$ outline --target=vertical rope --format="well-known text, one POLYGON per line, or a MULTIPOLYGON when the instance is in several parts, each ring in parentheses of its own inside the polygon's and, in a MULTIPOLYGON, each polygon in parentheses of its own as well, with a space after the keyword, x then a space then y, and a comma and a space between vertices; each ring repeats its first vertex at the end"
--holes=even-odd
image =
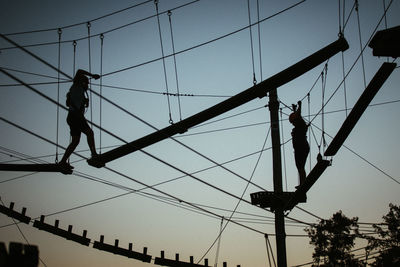
POLYGON ((251 54, 252 60, 253 78, 253 85, 256 85, 257 83, 256 77, 255 74, 255 66, 254 57, 253 40, 252 34, 251 19, 250 4, 249 0, 247 0, 248 11, 248 15, 249 27, 250 38, 251 54))
POLYGON ((269 265, 271 267, 271 262, 269 250, 268 243, 267 239, 268 241, 268 236, 269 235, 265 234, 266 244, 267 253, 269 265))
POLYGON ((159 35, 161 49, 163 66, 164 74, 166 89, 167 100, 168 104, 169 116, 169 123, 172 124, 173 124, 173 122, 171 112, 171 108, 169 96, 168 82, 167 77, 165 60, 163 44, 161 30, 159 15, 158 0, 154 0, 155 5, 156 9, 156 13, 158 25, 159 35))
POLYGON ((342 69, 343 83, 344 95, 345 109, 346 119, 348 115, 347 95, 346 82, 345 68, 344 57, 344 53, 342 50, 341 54, 342 60, 342 69))
MULTIPOLYGON (((59 134, 59 105, 57 105, 57 116, 56 135, 56 151, 55 162, 58 163, 58 154, 59 134)), ((58 30, 58 70, 60 70, 61 64, 61 39, 62 31, 60 27, 58 30)), ((60 72, 57 72, 57 103, 61 102, 60 101, 60 72)))
MULTIPOLYGON (((387 20, 386 9, 386 5, 385 0, 382 0, 383 2, 384 17, 385 27, 386 30, 387 28, 387 20)), ((389 62, 389 57, 386 58, 387 62, 389 62)))
MULTIPOLYGON (((91 71, 91 41, 90 43, 91 35, 90 29, 91 27, 91 23, 89 22, 87 22, 88 36, 88 52, 89 58, 88 62, 89 66, 88 65, 89 70, 89 73, 93 73, 91 71)), ((93 103, 90 103, 90 120, 93 121, 93 103)), ((92 92, 90 89, 90 101, 92 101, 92 92)), ((91 86, 91 79, 89 79, 89 89, 91 86)), ((91 123, 91 127, 93 131, 93 126, 91 123)))
POLYGON ((77 43, 75 39, 73 42, 73 73, 72 77, 73 76, 75 75, 76 67, 76 49, 77 43))
MULTIPOLYGON (((346 119, 348 115, 347 106, 347 96, 346 81, 344 57, 344 52, 342 51, 341 50, 342 67, 343 85, 344 95, 345 109, 346 119)), ((339 37, 343 37, 344 35, 344 26, 342 27, 341 13, 340 2, 342 0, 339 0, 339 31, 338 35, 339 37)), ((345 0, 343 0, 343 16, 342 14, 343 21, 343 25, 344 25, 345 11, 345 0)))
POLYGON ((322 128, 321 142, 321 146, 323 146, 323 152, 326 145, 325 134, 325 126, 324 128, 325 123, 324 112, 325 106, 324 102, 325 98, 325 90, 327 77, 327 70, 328 66, 326 63, 324 70, 321 74, 322 84, 322 101, 321 118, 322 124, 321 128, 322 128))
MULTIPOLYGON (((310 172, 312 168, 312 165, 311 160, 312 162, 311 154, 312 156, 311 147, 311 132, 310 134, 311 130, 311 127, 309 127, 308 130, 310 151, 309 156, 309 164, 310 172)), ((311 108, 310 101, 310 93, 307 94, 308 110, 308 122, 312 121, 311 120, 311 115, 310 110, 311 110, 310 106, 311 108)))
POLYGON ((259 54, 260 72, 260 79, 262 82, 263 78, 262 72, 263 74, 262 67, 262 58, 261 39, 260 22, 260 15, 259 0, 257 0, 257 19, 258 25, 257 23, 258 35, 259 50, 259 54))
POLYGON ((222 217, 221 220, 220 226, 219 237, 217 245, 216 255, 215 260, 214 267, 217 267, 219 255, 221 239, 222 237, 223 227, 224 217, 222 217))
POLYGON ((362 40, 361 31, 360 21, 359 14, 359 7, 358 0, 355 0, 355 5, 356 3, 355 9, 357 14, 358 28, 359 35, 359 39, 361 54, 362 68, 363 74, 364 88, 366 88, 366 81, 365 68, 363 52, 362 40))
POLYGON ((283 115, 282 108, 280 108, 281 126, 281 130, 282 134, 281 135, 282 141, 283 157, 284 169, 285 183, 286 191, 288 191, 287 175, 286 164, 286 153, 285 146, 284 131, 283 122, 283 118, 282 113, 283 115))
POLYGON ((103 70, 103 47, 104 35, 102 34, 100 35, 101 45, 101 49, 100 54, 101 52, 100 59, 100 134, 99 147, 99 151, 101 155, 102 145, 102 82, 103 76, 102 78, 103 70))
POLYGON ((180 119, 181 121, 182 119, 181 105, 180 98, 179 83, 178 76, 176 58, 175 51, 175 47, 173 34, 172 21, 171 17, 172 13, 169 9, 168 14, 170 29, 171 39, 173 52, 173 56, 175 72, 176 83, 177 95, 179 111, 180 119))
POLYGON ((341 12, 341 0, 338 0, 338 12, 339 10, 338 14, 339 28, 339 36, 342 35, 342 27, 341 12))
MULTIPOLYGON (((266 243, 268 255, 269 255, 269 250, 271 251, 271 255, 273 260, 274 266, 276 267, 276 264, 273 252, 272 247, 271 245, 267 234, 265 234, 266 243)), ((270 265, 271 267, 271 262, 270 265)))

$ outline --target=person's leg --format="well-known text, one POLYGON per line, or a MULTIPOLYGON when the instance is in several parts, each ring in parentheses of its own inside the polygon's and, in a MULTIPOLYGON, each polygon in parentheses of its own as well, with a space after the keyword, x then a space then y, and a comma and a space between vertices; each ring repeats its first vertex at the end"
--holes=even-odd
POLYGON ((296 166, 298 170, 299 176, 299 185, 303 184, 306 178, 305 165, 307 159, 308 153, 307 149, 305 148, 303 148, 299 149, 299 148, 295 150, 295 160, 296 166))
POLYGON ((84 132, 86 134, 87 138, 87 142, 91 152, 92 156, 97 156, 96 148, 95 145, 94 134, 90 127, 87 127, 84 132))
POLYGON ((72 138, 71 142, 67 148, 60 162, 60 164, 67 164, 67 160, 76 148, 78 145, 80 141, 80 135, 73 135, 72 138))

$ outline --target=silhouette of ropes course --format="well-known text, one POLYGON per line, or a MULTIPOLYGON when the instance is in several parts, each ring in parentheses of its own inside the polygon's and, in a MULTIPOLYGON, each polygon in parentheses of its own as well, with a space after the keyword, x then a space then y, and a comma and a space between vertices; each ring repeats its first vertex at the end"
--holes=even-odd
MULTIPOLYGON (((196 177, 192 174, 185 171, 163 160, 148 152, 141 150, 146 155, 180 172, 186 176, 188 176, 238 200, 236 207, 232 210, 229 218, 225 217, 206 209, 200 205, 185 201, 156 188, 157 185, 150 186, 108 167, 103 167, 108 170, 144 186, 145 189, 150 188, 165 196, 164 197, 143 193, 143 195, 167 202, 180 203, 186 205, 187 209, 198 211, 206 215, 221 219, 221 226, 220 233, 210 248, 200 260, 201 261, 208 252, 220 238, 228 222, 232 222, 240 226, 264 235, 268 236, 267 234, 234 220, 234 214, 239 212, 236 210, 240 202, 252 203, 244 199, 244 195, 247 189, 250 184, 266 191, 265 189, 251 182, 252 178, 257 167, 263 151, 267 150, 265 147, 268 136, 267 134, 265 141, 261 150, 258 152, 259 156, 253 171, 249 179, 247 179, 223 166, 224 164, 218 163, 172 137, 170 137, 172 140, 211 162, 216 166, 221 168, 247 182, 247 184, 240 197, 237 196, 196 177), (224 228, 222 225, 224 220, 227 221, 224 228)), ((195 96, 197 95, 183 94, 179 92, 177 68, 175 56, 188 51, 219 40, 249 28, 250 35, 253 76, 253 83, 256 84, 255 66, 253 46, 252 27, 256 25, 259 26, 261 22, 280 14, 306 1, 305 0, 297 3, 267 18, 261 19, 258 18, 256 23, 251 24, 250 7, 248 1, 249 25, 240 29, 209 41, 200 44, 177 52, 173 49, 173 53, 169 55, 164 55, 160 26, 159 15, 166 14, 171 18, 170 11, 198 2, 199 0, 188 3, 164 12, 159 12, 156 0, 157 15, 145 19, 157 17, 161 44, 162 57, 136 65, 103 74, 102 76, 107 76, 145 65, 159 60, 163 60, 164 72, 166 87, 166 92, 158 92, 125 88, 113 86, 107 86, 100 82, 100 88, 104 87, 141 92, 166 95, 168 100, 170 123, 173 123, 170 109, 169 96, 195 96), (165 59, 172 56, 174 57, 177 92, 176 94, 169 92, 168 87, 165 66, 165 59)), ((363 60, 363 52, 382 21, 386 17, 386 13, 392 3, 392 0, 385 10, 384 14, 375 29, 373 33, 363 48, 362 48, 359 16, 357 11, 358 24, 360 35, 360 46, 361 52, 337 88, 333 93, 326 101, 322 100, 322 107, 320 111, 313 115, 313 119, 309 120, 310 125, 316 117, 321 114, 327 114, 324 109, 325 107, 345 81, 346 78, 360 58, 363 60)), ((1 120, 52 144, 56 146, 56 159, 58 154, 58 147, 62 147, 58 143, 58 126, 57 133, 56 143, 32 132, 2 117, 1 120)), ((141 191, 128 188, 97 178, 89 178, 90 176, 78 172, 76 175, 101 182, 111 186, 114 186, 129 192, 118 196, 122 196, 133 192, 137 193, 141 191)), ((152 128, 158 130, 156 127, 134 115, 118 105, 92 90, 91 93, 93 93, 101 99, 106 101, 152 128)), ((80 23, 54 29, 48 29, 6 34, 7 36, 58 30, 68 28, 84 24, 80 23)), ((100 17, 85 23, 90 23, 144 4, 151 2, 150 0, 100 17)), ((345 22, 343 14, 343 28, 342 28, 340 15, 339 18, 339 33, 343 33, 345 27, 353 10, 359 11, 357 0, 345 22)), ((66 108, 59 104, 59 93, 56 101, 38 91, 38 94, 57 105, 57 127, 59 114, 58 108, 66 108)), ((105 132, 122 142, 127 143, 125 140, 106 130, 103 127, 90 122, 92 126, 100 129, 100 132, 105 132)), ((60 60, 58 60, 58 71, 57 84, 66 82, 70 82, 70 79, 65 80, 60 78, 60 60)), ((310 94, 318 80, 321 79, 324 88, 324 72, 322 72, 315 83, 307 94, 304 99, 310 94)), ((138 21, 111 30, 98 35, 100 36, 112 31, 137 23, 138 21)), ((263 108, 266 106, 255 109, 225 118, 219 120, 226 119, 263 108)), ((19 82, 32 90, 32 85, 44 84, 45 83, 30 84, 26 84, 21 81, 19 82)), ((33 46, 55 44, 53 43, 44 43, 42 44, 26 45, 21 47, 29 47, 33 46)), ((46 75, 36 74, 25 72, 27 74, 31 74, 41 76, 44 78, 56 78, 46 75)), ((310 224, 288 217, 286 217, 296 222, 308 225, 310 224)), ((9 151, 5 148, 2 148, 3 152, 17 154, 16 152, 9 151)), ((90 31, 87 38, 89 40, 89 52, 90 50, 90 38, 97 35, 90 35, 90 31)), ((61 41, 61 33, 57 45, 59 45, 64 42, 72 42, 70 41, 61 41)), ((171 20, 169 19, 171 36, 173 41, 171 20)), ((363 61, 364 83, 366 88, 364 64, 363 61)), ((6 74, 4 70, 11 70, 2 66, 2 72, 6 74)), ((0 50, 12 49, 16 47, 2 48, 0 50)), ((226 96, 212 96, 210 95, 206 97, 228 97, 226 96)), ((323 126, 321 130, 324 137, 325 131, 323 126)), ((87 39, 83 38, 72 41, 74 42, 87 39)), ((180 119, 182 119, 181 114, 181 109, 179 106, 180 119)), ((26 157, 19 155, 20 159, 26 159, 26 157)), ((346 102, 344 112, 348 110, 346 102)), ((84 158, 81 154, 74 153, 80 157, 84 158)), ((388 103, 379 103, 374 105, 382 105, 388 103)), ((391 179, 400 184, 397 180, 391 177, 391 179)), ((0 85, 1 86, 15 86, 13 85, 0 85)), ((339 2, 339 15, 340 13, 340 0, 339 2)), ((89 54, 89 67, 91 58, 89 54)), ((18 72, 24 72, 19 70, 12 70, 18 72)), ((261 59, 261 49, 259 53, 261 59)), ((260 59, 260 69, 262 68, 260 59)), ((390 101, 393 103, 398 101, 390 101)), ((208 124, 214 122, 206 122, 208 124)), ((246 128, 252 125, 247 125, 246 128)))

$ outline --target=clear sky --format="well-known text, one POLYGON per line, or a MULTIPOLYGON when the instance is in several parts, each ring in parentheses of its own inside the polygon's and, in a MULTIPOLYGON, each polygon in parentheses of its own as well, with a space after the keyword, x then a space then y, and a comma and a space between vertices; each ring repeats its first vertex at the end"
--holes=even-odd
MULTIPOLYGON (((159 1, 160 24, 164 55, 173 54, 169 17, 165 11, 172 10, 171 20, 176 58, 176 73, 173 56, 165 58, 165 76, 163 65, 160 38, 154 1, 105 17, 101 17, 146 1, 3 1, 0 11, 0 33, 7 34, 48 29, 53 30, 7 36, 56 67, 60 64, 62 70, 72 76, 74 67, 100 74, 102 49, 102 95, 157 128, 168 127, 170 119, 177 122, 244 90, 253 85, 253 69, 258 83, 336 40, 341 26, 350 47, 343 55, 344 65, 340 53, 330 59, 327 66, 325 91, 319 78, 325 63, 278 89, 282 110, 283 190, 293 191, 298 182, 290 138, 291 126, 287 120, 290 111, 285 106, 304 98, 303 115, 312 119, 326 101, 324 118, 319 114, 313 121, 311 140, 311 157, 307 163, 307 173, 316 162, 323 127, 328 145, 346 117, 345 108, 353 107, 359 96, 386 58, 373 57, 370 47, 365 48, 362 60, 355 61, 375 30, 400 25, 400 1, 359 1, 358 18, 352 1, 293 1, 241 0, 159 1), (205 44, 249 25, 249 2, 251 23, 263 20, 297 3, 298 5, 257 25, 228 36, 205 44), (57 28, 61 28, 60 63, 57 28), (384 6, 390 6, 385 19, 378 25, 384 13, 384 6), (183 96, 166 96, 167 86, 170 93, 180 92, 183 96), (91 21, 89 50, 87 21, 91 21), (343 85, 343 65, 346 76, 346 91, 343 85), (315 83, 310 93, 310 105, 305 97, 315 83), (78 40, 74 57, 73 40, 78 40), (101 50, 101 32, 104 36, 101 50)), ((92 168, 77 154, 70 157, 75 169, 74 175, 34 173, 0 172, 0 196, 5 205, 15 201, 15 210, 27 209, 27 215, 33 218, 48 214, 45 221, 52 225, 57 218, 63 230, 73 224, 73 232, 80 234, 85 229, 93 243, 104 234, 106 243, 113 244, 116 238, 124 249, 132 242, 136 251, 148 247, 148 254, 158 258, 163 249, 167 258, 174 258, 178 252, 182 261, 199 260, 215 240, 220 230, 221 216, 228 218, 239 201, 221 190, 249 201, 251 193, 264 189, 273 190, 270 127, 267 97, 250 102, 176 137, 191 150, 169 139, 143 149, 162 161, 157 160, 139 151, 106 164, 112 170, 92 168), (171 180, 155 187, 169 196, 142 186, 134 179, 150 186, 171 180), (179 199, 213 213, 205 213, 176 200, 179 199), (183 172, 190 173, 213 187, 187 176, 183 172), (212 159, 214 163, 196 154, 194 150, 212 159), (251 184, 244 193, 248 178, 259 187, 251 184), (93 204, 122 194, 126 195, 93 204), (265 151, 260 155, 266 137, 265 151), (226 163, 223 168, 214 165, 226 163)), ((389 203, 400 204, 400 178, 399 152, 400 75, 397 67, 374 99, 328 168, 308 193, 308 202, 299 205, 303 210, 295 208, 288 216, 302 222, 317 223, 318 219, 309 213, 327 219, 340 209, 348 217, 359 217, 359 222, 376 223, 387 213, 389 203)), ((69 130, 65 120, 67 113, 61 108, 57 119, 57 106, 0 73, 0 113, 2 117, 54 142, 65 148, 69 142, 69 130)), ((269 234, 275 257, 275 246, 273 214, 242 201, 232 219, 254 230, 230 223, 221 236, 218 262, 221 267, 224 260, 231 266, 258 267, 269 266, 264 232, 269 234)), ((34 228, 31 224, 18 224, 29 242, 39 246, 43 266, 151 266, 141 262, 87 247, 34 228)), ((48 96, 57 101, 57 72, 0 39, 0 66, 48 96)), ((1 121, 0 162, 24 163, 17 158, 33 158, 49 162, 55 162, 56 146, 1 121)), ((126 141, 131 141, 153 132, 152 128, 93 95, 86 117, 126 141)), ((307 225, 286 219, 288 266, 311 262, 312 250, 304 229, 307 225)), ((10 218, 0 214, 0 242, 26 242, 10 218)), ((97 148, 103 152, 123 143, 94 127, 97 148)), ((71 82, 59 84, 59 100, 62 105, 71 82)), ((83 136, 77 151, 85 157, 91 156, 83 136)), ((217 248, 216 244, 205 257, 214 266, 217 248)), ((92 89, 100 93, 99 81, 92 81, 92 89)), ((355 248, 365 247, 365 242, 358 240, 355 248)))

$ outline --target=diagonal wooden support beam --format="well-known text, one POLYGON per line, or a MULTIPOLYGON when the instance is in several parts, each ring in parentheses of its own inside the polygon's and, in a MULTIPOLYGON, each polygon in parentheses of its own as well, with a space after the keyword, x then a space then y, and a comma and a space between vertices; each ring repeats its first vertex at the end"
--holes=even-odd
POLYGON ((384 62, 370 82, 367 87, 342 125, 338 132, 329 145, 327 149, 324 154, 326 156, 334 156, 338 151, 345 141, 368 106, 376 94, 390 75, 395 68, 397 63, 390 63, 384 62))
POLYGON ((186 119, 131 142, 104 153, 93 159, 88 160, 89 164, 99 168, 105 166, 106 163, 146 147, 170 137, 176 134, 185 132, 190 128, 222 114, 248 102, 257 98, 261 98, 266 96, 268 92, 285 84, 302 75, 325 61, 339 52, 347 50, 349 46, 345 38, 341 38, 295 64, 269 78, 250 88, 224 101, 194 115, 186 119))

